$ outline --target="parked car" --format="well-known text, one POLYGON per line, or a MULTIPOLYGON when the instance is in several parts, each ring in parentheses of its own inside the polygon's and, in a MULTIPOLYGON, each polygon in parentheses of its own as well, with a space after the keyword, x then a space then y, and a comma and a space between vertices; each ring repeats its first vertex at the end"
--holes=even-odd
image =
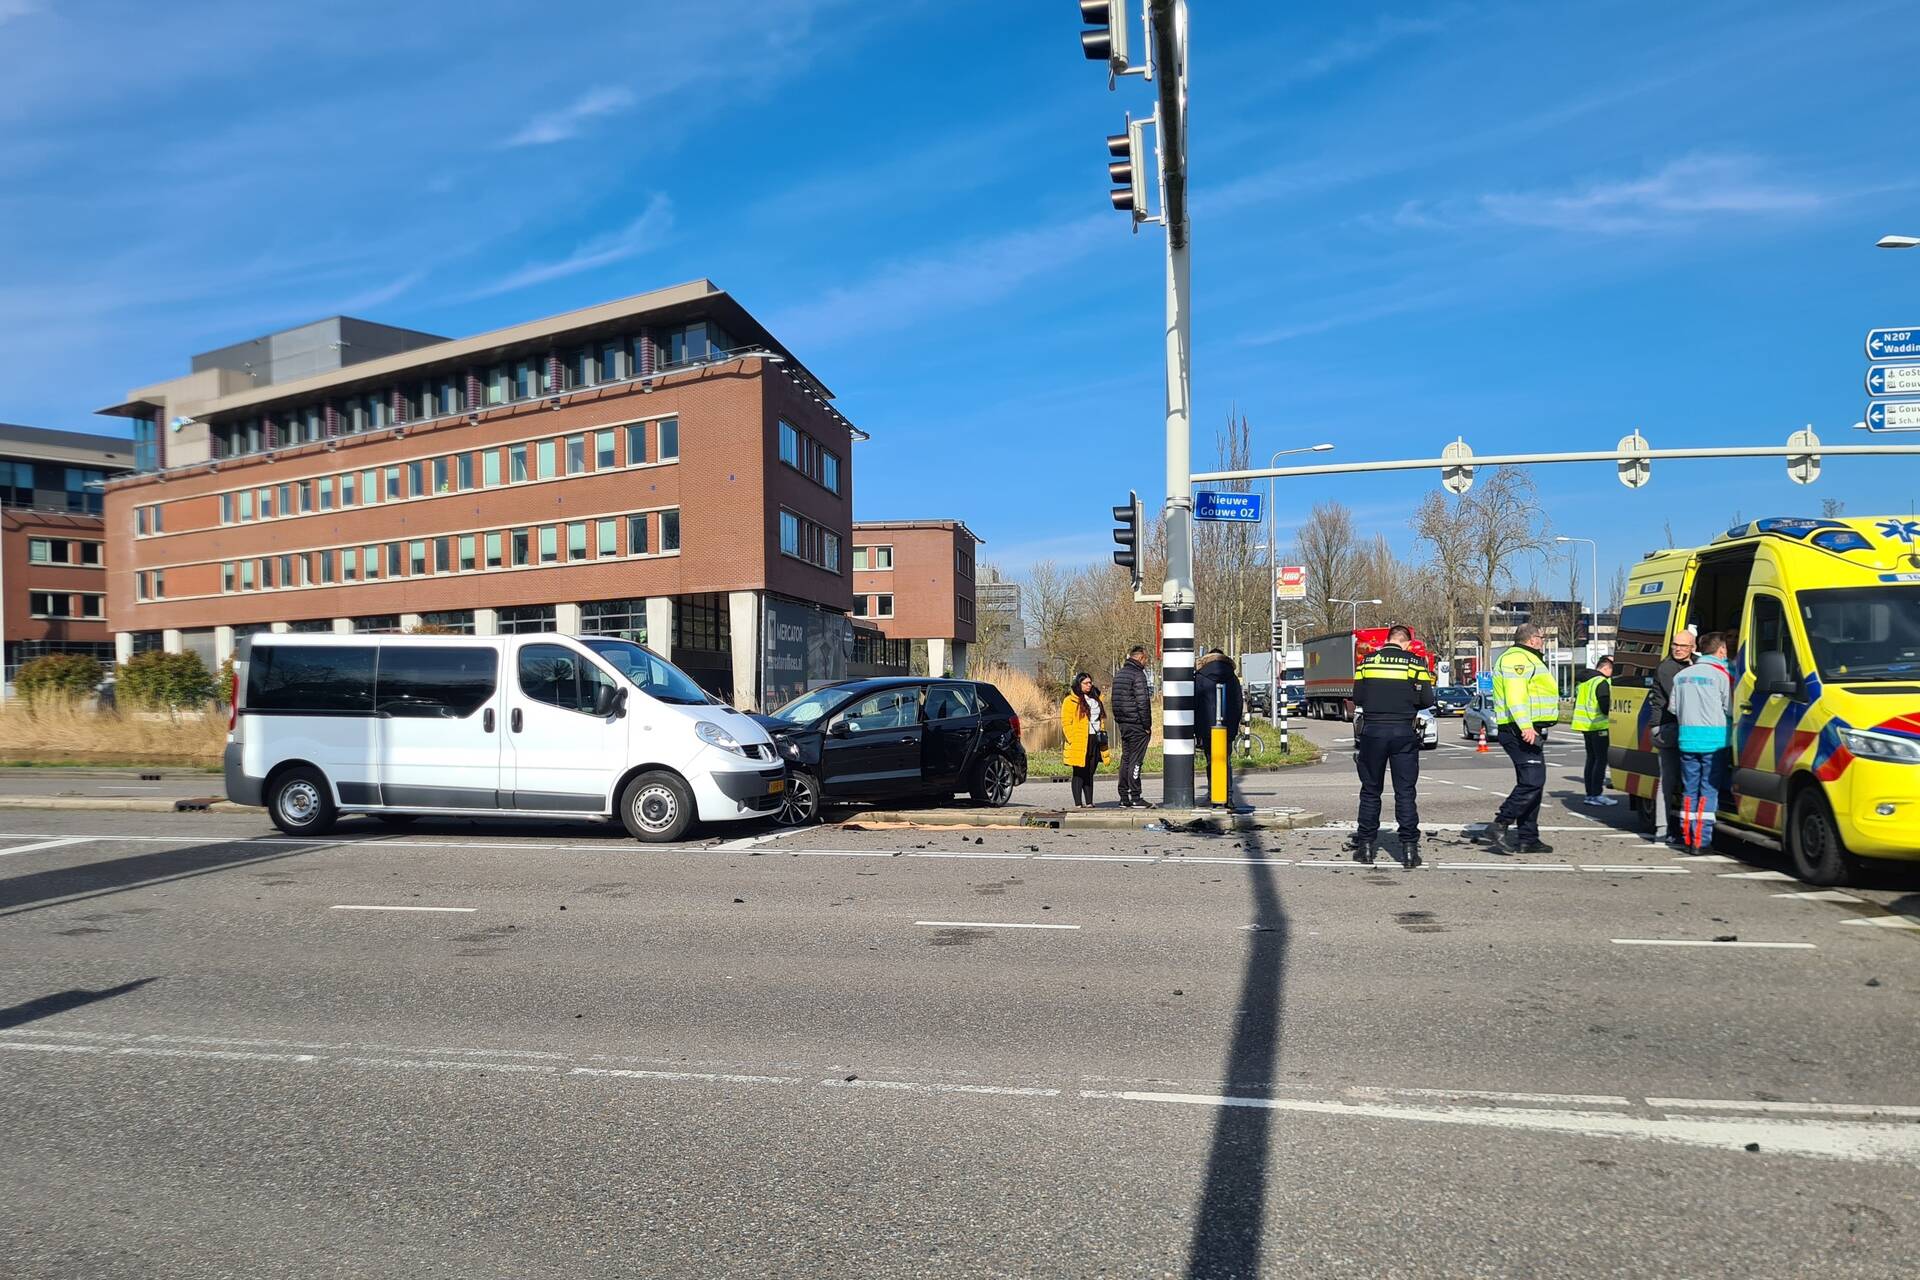
POLYGON ((619 818, 640 841, 676 840, 694 823, 765 817, 779 808, 787 771, 772 742, 752 718, 714 704, 693 680, 656 654, 625 640, 540 633, 497 636, 329 635, 259 634, 239 643, 224 771, 228 797, 236 803, 265 806, 274 825, 293 836, 319 835, 342 813, 366 813, 397 824, 423 814, 510 815, 581 819, 619 818))
POLYGON ((1496 736, 1497 728, 1493 716, 1493 696, 1475 691, 1461 716, 1462 726, 1461 736, 1463 740, 1476 740, 1483 729, 1490 744, 1496 736))
POLYGON ((1027 775, 1028 760, 1021 741, 1019 716, 993 684, 963 680, 896 677, 845 681, 810 691, 768 715, 756 716, 789 768, 788 785, 776 819, 785 825, 813 822, 827 804, 970 795, 978 804, 1003 807, 1027 775))
POLYGON ((1437 702, 1435 711, 1438 716, 1450 717, 1463 715, 1475 695, 1475 691, 1471 686, 1458 685, 1440 686, 1436 691, 1437 702))

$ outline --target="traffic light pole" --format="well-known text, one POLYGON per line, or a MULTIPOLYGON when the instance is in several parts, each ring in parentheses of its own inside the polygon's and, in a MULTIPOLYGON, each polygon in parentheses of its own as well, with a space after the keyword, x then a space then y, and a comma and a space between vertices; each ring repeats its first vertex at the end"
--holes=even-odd
POLYGON ((1191 281, 1189 224, 1186 197, 1186 9, 1184 0, 1151 0, 1150 19, 1158 94, 1156 133, 1161 187, 1161 213, 1167 244, 1165 333, 1166 337, 1166 570, 1162 593, 1163 806, 1173 809, 1194 808, 1195 697, 1195 595, 1192 556, 1192 489, 1190 424, 1191 281))

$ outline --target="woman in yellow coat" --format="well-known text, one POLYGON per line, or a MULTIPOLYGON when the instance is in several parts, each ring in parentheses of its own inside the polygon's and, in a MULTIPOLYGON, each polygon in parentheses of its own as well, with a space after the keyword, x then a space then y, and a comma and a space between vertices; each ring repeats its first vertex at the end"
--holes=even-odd
POLYGON ((1072 800, 1076 808, 1094 808, 1094 775, 1107 756, 1107 711, 1091 676, 1083 672, 1076 676, 1062 704, 1061 718, 1063 734, 1062 758, 1072 768, 1072 800))

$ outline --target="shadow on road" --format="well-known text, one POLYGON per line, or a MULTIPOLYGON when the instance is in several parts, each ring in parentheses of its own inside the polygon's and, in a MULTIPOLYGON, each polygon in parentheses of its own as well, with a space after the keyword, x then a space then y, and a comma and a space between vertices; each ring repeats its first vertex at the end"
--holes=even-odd
MULTIPOLYGON (((1262 1106, 1224 1105, 1218 1108, 1195 1226, 1187 1274, 1194 1279, 1257 1276, 1260 1272, 1273 1110, 1262 1106)), ((1277 1067, 1283 1015, 1283 989, 1289 930, 1271 867, 1260 861, 1248 867, 1252 923, 1235 1025, 1223 1070, 1227 1095, 1252 1099, 1268 1098, 1277 1067)), ((1265 858, 1266 849, 1259 831, 1246 834, 1242 844, 1248 858, 1265 858)))
POLYGON ((0 879, 0 917, 212 873, 234 867, 282 860, 336 847, 325 842, 286 848, 268 844, 215 841, 44 870, 0 879))
POLYGON ((0 1029, 8 1029, 137 990, 157 979, 150 977, 135 980, 112 987, 97 990, 73 989, 55 993, 0 1009, 0 1029))

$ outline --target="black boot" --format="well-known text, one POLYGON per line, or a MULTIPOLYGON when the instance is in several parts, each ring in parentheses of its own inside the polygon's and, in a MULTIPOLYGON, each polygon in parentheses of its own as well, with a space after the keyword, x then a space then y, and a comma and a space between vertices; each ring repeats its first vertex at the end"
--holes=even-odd
POLYGON ((1403 870, 1410 871, 1424 864, 1417 841, 1402 841, 1403 859, 1403 870))
POLYGON ((1362 837, 1355 835, 1350 844, 1353 860, 1363 865, 1373 866, 1377 859, 1377 844, 1375 839, 1362 837))
POLYGON ((1553 852, 1553 847, 1536 838, 1529 840, 1520 840, 1515 844, 1514 852, 1522 854, 1548 854, 1553 852))
POLYGON ((1471 838, 1474 842, 1496 848, 1505 844, 1509 835, 1510 823, 1496 818, 1490 822, 1478 833, 1471 838))

